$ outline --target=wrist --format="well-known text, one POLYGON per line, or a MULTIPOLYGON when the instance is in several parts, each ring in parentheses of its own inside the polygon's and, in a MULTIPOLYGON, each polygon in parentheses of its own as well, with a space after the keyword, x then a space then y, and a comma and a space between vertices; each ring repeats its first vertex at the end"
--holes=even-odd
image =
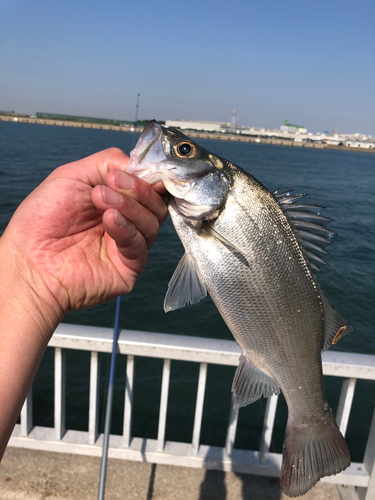
MULTIPOLYGON (((40 272, 28 260, 10 240, 5 233, 0 239, 0 273, 1 277, 0 296, 0 314, 2 318, 13 316, 14 323, 14 329, 19 322, 32 324, 31 331, 42 345, 46 345, 63 316, 64 312, 44 281, 40 272)), ((9 324, 11 331, 13 326, 9 324)))
POLYGON ((63 315, 60 308, 53 304, 53 299, 42 279, 26 259, 22 259, 17 251, 4 235, 0 238, 0 274, 1 278, 0 287, 0 406, 1 410, 0 427, 0 459, 31 385, 49 340, 63 315))

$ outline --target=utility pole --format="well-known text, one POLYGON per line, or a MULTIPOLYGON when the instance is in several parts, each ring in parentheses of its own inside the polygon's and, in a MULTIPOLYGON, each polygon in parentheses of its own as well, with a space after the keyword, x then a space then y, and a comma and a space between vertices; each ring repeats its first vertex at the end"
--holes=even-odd
POLYGON ((134 127, 138 126, 137 125, 138 116, 139 100, 140 94, 137 94, 137 101, 136 108, 135 119, 135 123, 134 127))
POLYGON ((232 112, 231 127, 232 131, 235 131, 236 125, 236 114, 237 114, 236 110, 233 110, 232 112))

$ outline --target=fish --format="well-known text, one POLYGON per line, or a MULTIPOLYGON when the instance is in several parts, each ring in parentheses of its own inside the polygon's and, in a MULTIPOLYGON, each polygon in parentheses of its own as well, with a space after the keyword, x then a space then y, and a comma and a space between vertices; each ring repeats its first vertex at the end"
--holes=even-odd
POLYGON ((151 184, 162 181, 168 193, 168 208, 173 224, 185 251, 169 283, 164 304, 166 312, 197 303, 209 294, 242 351, 232 387, 236 408, 244 407, 260 398, 283 393, 288 406, 288 417, 283 444, 280 483, 285 494, 291 497, 303 495, 323 477, 336 474, 346 469, 351 461, 348 447, 338 427, 324 393, 321 354, 352 328, 330 303, 319 286, 316 276, 327 252, 326 247, 336 233, 326 226, 333 220, 320 214, 322 207, 301 203, 304 193, 270 191, 254 177, 229 161, 206 150, 176 129, 167 129, 154 120, 147 124, 130 156, 127 172, 138 176, 151 184))

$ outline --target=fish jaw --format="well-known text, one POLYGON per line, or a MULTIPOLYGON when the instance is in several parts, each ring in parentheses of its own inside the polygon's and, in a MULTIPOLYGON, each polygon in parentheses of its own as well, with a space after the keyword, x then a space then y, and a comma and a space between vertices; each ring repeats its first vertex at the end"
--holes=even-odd
POLYGON ((162 127, 157 122, 153 120, 146 125, 135 147, 130 154, 130 160, 127 169, 127 173, 133 174, 145 180, 150 184, 153 184, 161 180, 161 170, 160 163, 166 160, 166 158, 161 141, 162 135, 162 127))
POLYGON ((175 135, 154 120, 148 123, 142 132, 135 147, 130 153, 130 160, 127 169, 127 173, 133 174, 145 180, 150 184, 162 181, 169 193, 178 198, 183 198, 189 193, 191 181, 195 178, 203 175, 209 170, 209 166, 200 160, 194 162, 194 168, 187 162, 183 160, 177 160, 171 155, 169 137, 175 135))

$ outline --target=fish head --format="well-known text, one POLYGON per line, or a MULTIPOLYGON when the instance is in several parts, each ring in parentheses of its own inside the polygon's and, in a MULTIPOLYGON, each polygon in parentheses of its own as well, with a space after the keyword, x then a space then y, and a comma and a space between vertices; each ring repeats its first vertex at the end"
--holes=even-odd
POLYGON ((230 179, 224 172, 222 161, 195 143, 180 131, 176 129, 167 129, 155 121, 151 121, 147 124, 138 141, 135 148, 130 154, 130 161, 126 172, 139 176, 151 184, 162 181, 169 194, 175 198, 177 208, 183 216, 195 219, 204 219, 214 214, 224 201, 229 189, 230 179))

